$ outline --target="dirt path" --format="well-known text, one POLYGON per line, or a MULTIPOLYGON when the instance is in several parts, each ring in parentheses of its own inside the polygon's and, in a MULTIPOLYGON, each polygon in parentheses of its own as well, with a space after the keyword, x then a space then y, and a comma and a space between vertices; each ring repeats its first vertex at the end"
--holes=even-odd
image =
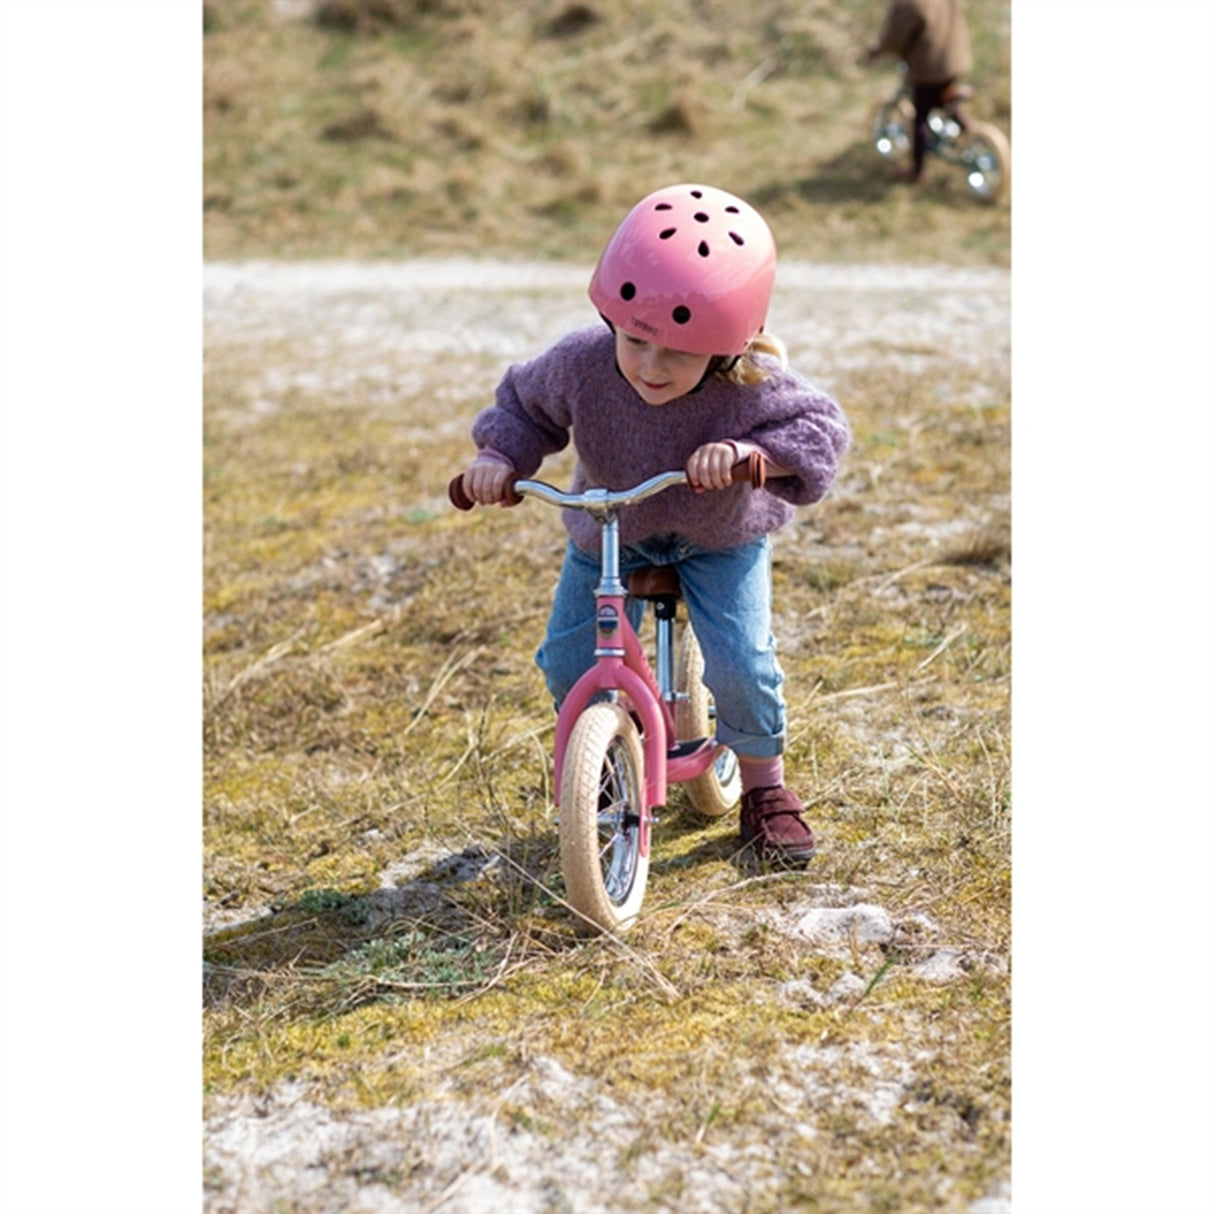
MULTIPOLYGON (((404 263, 212 263, 205 272, 205 321, 208 343, 271 343, 302 338, 312 348, 325 375, 395 373, 410 357, 461 354, 473 365, 489 357, 487 382, 495 383, 503 359, 525 357, 570 328, 595 320, 585 293, 589 267, 544 263, 441 260, 404 263)), ((1005 383, 1010 374, 1010 275, 1005 269, 908 266, 820 266, 782 262, 768 326, 784 339, 795 362, 805 365, 815 380, 828 386, 840 372, 880 352, 885 360, 912 372, 926 360, 946 359, 963 369, 992 363, 1005 383)))
MULTIPOLYGON (((648 1195, 665 1184, 680 1194, 680 1211, 724 1214, 773 1200, 783 1181, 759 1153, 725 1144, 663 1141, 655 1109, 630 1107, 549 1057, 534 1056, 522 1080, 471 1105, 443 1086, 442 1075, 459 1056, 437 1046, 428 1062, 437 1096, 407 1105, 339 1114, 310 1102, 302 1089, 286 1083, 266 1098, 212 1098, 204 1126, 207 1214, 257 1214, 278 1209, 321 1214, 388 1214, 574 1211, 580 1214, 648 1209, 648 1195), (562 1127, 557 1134, 497 1120, 496 1111, 505 1103, 536 1110, 536 1123, 562 1127)), ((447 361, 459 394, 489 393, 507 361, 527 356, 571 327, 594 320, 584 293, 589 267, 524 263, 423 261, 403 264, 211 264, 205 270, 205 318, 207 348, 238 345, 264 357, 263 381, 275 389, 323 384, 337 408, 345 397, 385 402, 447 361), (287 344, 290 360, 274 357, 287 344)), ((770 327, 786 341, 794 362, 829 390, 841 375, 876 358, 911 375, 928 364, 978 391, 1006 398, 1010 376, 1010 282, 1004 269, 783 264, 770 327)), ((751 1075, 789 1112, 778 1129, 811 1138, 835 1108, 858 1104, 881 1126, 908 1102, 916 1061, 911 1044, 800 1047, 778 1067, 751 1075), (841 1068, 864 1082, 839 1083, 841 1068)), ((829 952, 857 939, 897 930, 876 894, 831 917, 808 905, 775 927, 829 952)), ((968 965, 989 963, 940 952, 921 963, 923 982, 950 982, 968 965)), ((1011 1194, 999 1183, 966 1214, 1008 1214, 1011 1194)), ((789 984, 783 998, 830 1002, 855 994, 846 988, 820 992, 789 984)), ((408 890, 408 856, 397 874, 385 874, 385 897, 408 890)), ((218 907, 203 908, 209 929, 234 921, 218 907)), ((251 414, 270 407, 253 382, 246 403, 251 414)), ((436 429, 462 424, 435 408, 436 429)))

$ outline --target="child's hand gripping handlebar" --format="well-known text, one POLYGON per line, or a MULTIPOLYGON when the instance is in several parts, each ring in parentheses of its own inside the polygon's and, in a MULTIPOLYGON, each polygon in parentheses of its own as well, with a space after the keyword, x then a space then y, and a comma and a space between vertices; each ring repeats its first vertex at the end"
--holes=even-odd
MULTIPOLYGON (((512 506, 520 503, 524 495, 533 494, 556 505, 597 509, 612 508, 635 503, 675 484, 687 483, 686 473, 679 470, 659 474, 630 489, 619 491, 593 489, 580 494, 565 493, 546 483, 513 476, 508 480, 503 505, 512 506)), ((754 488, 762 488, 766 481, 767 467, 763 455, 753 450, 748 457, 737 462, 731 469, 732 482, 746 481, 754 488)), ((477 503, 466 494, 461 473, 450 481, 447 494, 453 506, 462 511, 471 510, 477 503)))

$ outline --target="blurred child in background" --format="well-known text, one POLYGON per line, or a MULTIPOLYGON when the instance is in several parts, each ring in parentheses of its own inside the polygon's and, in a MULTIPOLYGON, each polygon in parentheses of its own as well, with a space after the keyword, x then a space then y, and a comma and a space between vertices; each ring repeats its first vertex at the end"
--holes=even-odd
MULTIPOLYGON (((913 184, 921 178, 928 140, 927 119, 930 111, 944 102, 960 77, 969 72, 972 66, 971 42, 961 0, 891 0, 882 29, 876 41, 867 48, 867 59, 872 60, 884 55, 894 56, 905 64, 907 81, 911 86, 915 113, 911 165, 899 173, 899 180, 913 184)), ((958 102, 953 100, 950 107, 963 131, 968 127, 968 121, 958 102)))

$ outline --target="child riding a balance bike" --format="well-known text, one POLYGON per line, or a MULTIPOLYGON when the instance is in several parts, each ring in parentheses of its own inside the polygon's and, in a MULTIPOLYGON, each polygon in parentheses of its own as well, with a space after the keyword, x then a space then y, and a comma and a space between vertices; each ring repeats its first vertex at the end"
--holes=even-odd
POLYGON ((784 780, 785 704, 772 627, 770 534, 827 493, 851 436, 839 405, 788 367, 783 345, 764 330, 776 273, 775 241, 763 217, 742 199, 709 185, 683 184, 655 191, 634 206, 605 246, 588 291, 605 325, 571 333, 538 357, 510 368, 471 430, 478 454, 450 489, 456 505, 512 504, 531 494, 564 507, 567 549, 538 663, 559 710, 556 748, 562 865, 571 904, 586 919, 610 930, 626 927, 640 911, 653 811, 665 803, 667 778, 685 780, 701 812, 726 813, 741 790, 740 843, 764 860, 803 865, 816 851, 803 803, 784 780), (670 618, 681 601, 689 621, 676 663, 672 633, 659 631, 654 671, 641 652, 635 636, 646 604, 670 618), (572 439, 578 460, 568 492, 527 479, 572 439))

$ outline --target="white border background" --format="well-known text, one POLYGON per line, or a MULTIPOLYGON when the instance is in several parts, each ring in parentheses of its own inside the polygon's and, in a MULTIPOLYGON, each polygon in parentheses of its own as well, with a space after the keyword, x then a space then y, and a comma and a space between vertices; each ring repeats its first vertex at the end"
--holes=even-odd
POLYGON ((1016 557, 1013 622, 1013 957, 1013 1205, 1018 1214, 1183 1214, 1214 1209, 1208 1159, 1214 1131, 1209 1094, 1212 1080, 1211 869, 1212 632, 1214 628, 1211 341, 1214 337, 1214 194, 1209 139, 1195 132, 1190 117, 1208 111, 1214 6, 1199 0, 1158 0, 1148 8, 1122 0, 1015 0, 1013 7, 1014 201, 1013 224, 1013 526, 1016 557))
POLYGON ((18 1214, 175 1214, 201 1207, 200 921, 201 285, 201 5, 194 0, 0 0, 0 813, 4 830, 0 846, 0 1208, 18 1214))
MULTIPOLYGON (((201 463, 201 6, 186 0, 0 0, 0 898, 0 1206, 27 1214, 174 1214, 201 1206, 199 1014, 201 463)), ((1014 0, 1013 21, 1015 140, 1013 288, 1015 609, 1014 614, 1014 1201, 1017 1214, 1177 1214, 1211 1208, 1211 928, 1212 555, 1214 267, 1208 93, 1214 10, 1207 0, 1102 0, 1014 0)))

